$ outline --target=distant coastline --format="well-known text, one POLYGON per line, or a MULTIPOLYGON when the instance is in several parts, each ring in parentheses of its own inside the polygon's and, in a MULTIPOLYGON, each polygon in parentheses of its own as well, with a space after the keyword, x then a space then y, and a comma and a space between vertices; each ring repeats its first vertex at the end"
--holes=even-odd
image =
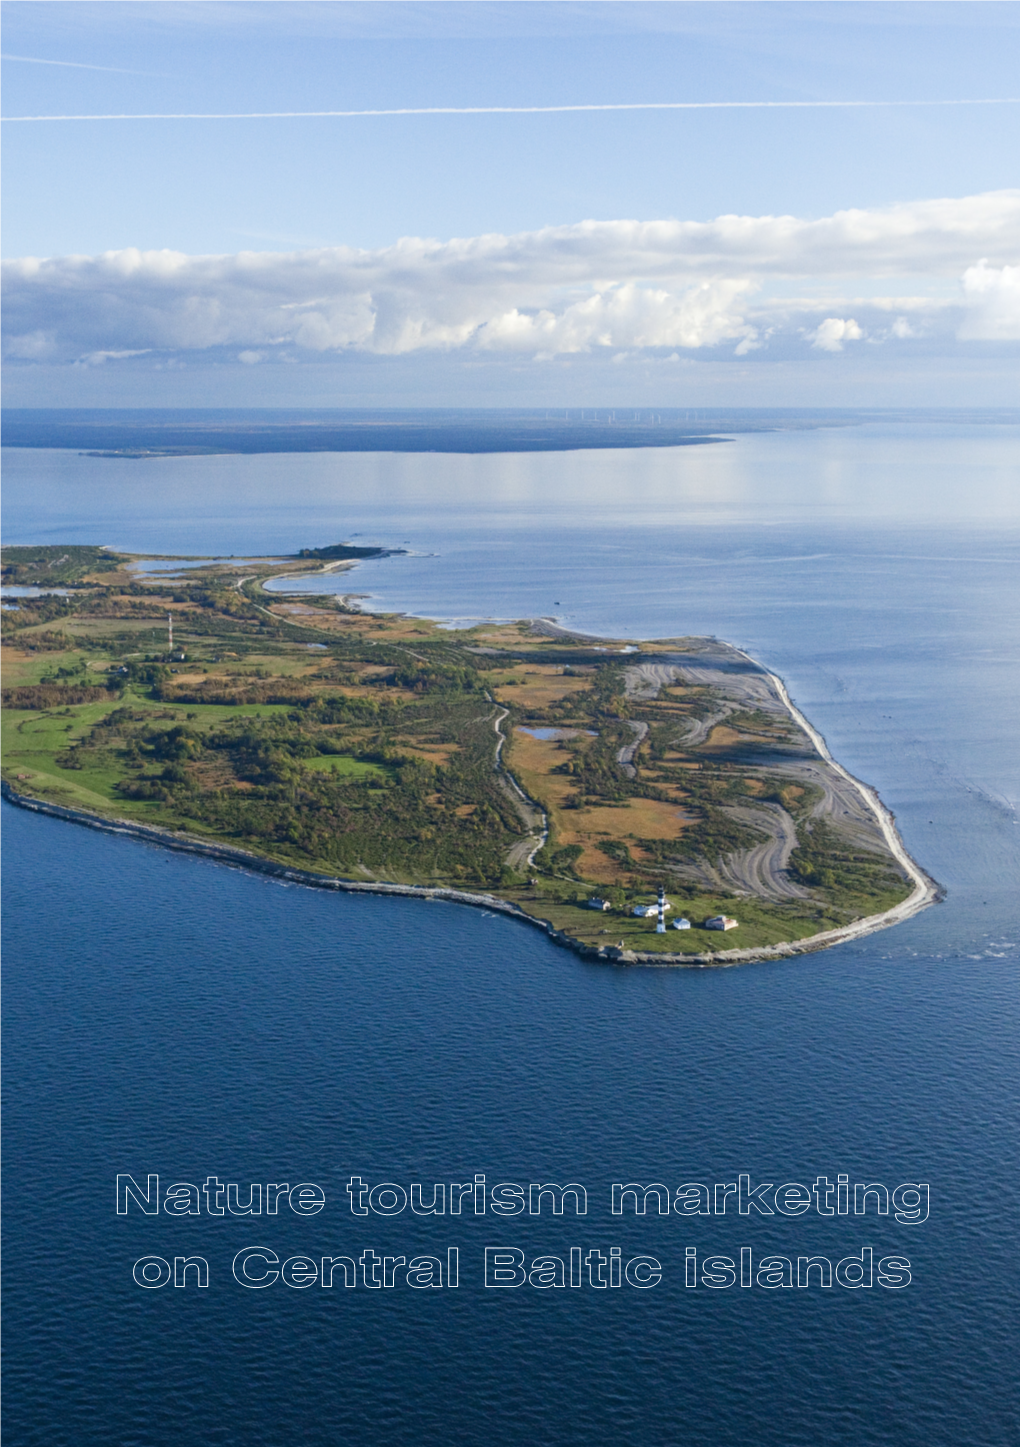
MULTIPOLYGON (((499 453, 678 447, 720 444, 741 434, 853 427, 869 422, 926 422, 950 414, 923 409, 585 408, 547 409, 105 409, 4 409, 2 444, 10 448, 75 450, 91 457, 136 460, 219 454, 334 452, 499 453)), ((1015 422, 1018 414, 1012 409, 953 409, 953 421, 1015 422)))

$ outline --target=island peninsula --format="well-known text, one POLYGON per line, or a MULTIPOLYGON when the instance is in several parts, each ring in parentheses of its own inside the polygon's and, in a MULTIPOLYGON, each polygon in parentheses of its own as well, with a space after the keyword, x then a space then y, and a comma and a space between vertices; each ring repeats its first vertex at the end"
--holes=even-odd
POLYGON ((3 790, 14 802, 326 887, 449 897, 515 914, 586 954, 613 961, 685 965, 726 964, 815 950, 899 922, 936 900, 939 889, 910 858, 877 795, 840 767, 774 675, 740 650, 714 639, 685 637, 639 642, 580 636, 544 618, 450 630, 426 619, 361 612, 355 594, 266 592, 266 581, 342 569, 370 551, 341 544, 283 559, 143 558, 80 546, 4 549, 4 582, 34 589, 8 600, 4 615, 3 790), (657 930, 660 890, 668 900, 665 933, 657 930))

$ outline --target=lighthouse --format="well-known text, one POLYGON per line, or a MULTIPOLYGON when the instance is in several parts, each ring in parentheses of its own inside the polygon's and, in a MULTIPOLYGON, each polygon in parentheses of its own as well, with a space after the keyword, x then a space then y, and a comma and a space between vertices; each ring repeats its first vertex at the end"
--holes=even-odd
POLYGON ((665 933, 666 929, 665 919, 666 901, 664 885, 660 884, 658 895, 658 920, 656 930, 657 933, 665 933))

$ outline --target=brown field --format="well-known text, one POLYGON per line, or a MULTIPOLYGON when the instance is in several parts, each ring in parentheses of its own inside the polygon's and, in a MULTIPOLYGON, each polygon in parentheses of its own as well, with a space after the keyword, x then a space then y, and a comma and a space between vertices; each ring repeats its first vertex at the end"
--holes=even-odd
MULTIPOLYGON (((346 685, 330 684, 325 685, 330 693, 338 693, 345 696, 355 698, 379 698, 380 692, 379 688, 366 685, 346 685)), ((393 698, 411 699, 415 697, 412 691, 405 689, 392 687, 386 690, 386 697, 393 698)))
MULTIPOLYGON (((625 838, 676 839, 689 822, 681 808, 655 800, 632 799, 623 808, 601 807, 576 811, 571 810, 557 816, 556 845, 580 844, 584 851, 575 865, 577 873, 601 883, 610 884, 620 882, 626 875, 627 871, 596 848, 599 837, 625 838)), ((632 846, 632 853, 639 859, 642 852, 632 846)))
POLYGON ((559 800, 572 790, 572 781, 568 776, 554 775, 549 777, 551 769, 568 759, 571 755, 555 740, 541 740, 515 730, 508 741, 507 760, 515 774, 528 781, 527 787, 533 782, 543 793, 543 797, 552 796, 559 800))
POLYGON ((564 821, 564 833, 571 832, 577 835, 576 839, 563 842, 582 842, 582 838, 611 835, 615 837, 630 836, 652 839, 676 839, 689 822, 684 810, 676 805, 656 800, 632 798, 623 806, 599 806, 588 809, 566 811, 570 822, 564 821))
POLYGON ((587 689, 591 681, 585 676, 566 676, 554 665, 542 665, 538 667, 528 666, 502 671, 502 677, 513 676, 521 679, 520 685, 494 689, 494 695, 500 703, 511 703, 526 707, 540 707, 587 689))
POLYGON ((549 773, 569 755, 555 740, 539 740, 515 731, 513 738, 511 767, 526 791, 546 807, 550 819, 554 847, 580 845, 584 851, 574 867, 584 877, 603 884, 614 884, 622 880, 627 872, 596 847, 599 837, 665 839, 677 838, 688 822, 682 809, 675 804, 641 798, 631 799, 619 806, 607 805, 578 810, 563 808, 564 799, 573 792, 573 781, 569 776, 549 773))
POLYGON ((11 647, 3 647, 0 651, 0 664, 3 674, 4 687, 16 686, 20 684, 34 682, 38 674, 50 665, 50 660, 63 658, 60 654, 45 654, 45 666, 38 655, 11 647))
POLYGON ((707 749, 721 749, 730 748, 737 743, 756 742, 768 743, 772 741, 766 736, 737 731, 721 723, 713 728, 703 747, 707 749))

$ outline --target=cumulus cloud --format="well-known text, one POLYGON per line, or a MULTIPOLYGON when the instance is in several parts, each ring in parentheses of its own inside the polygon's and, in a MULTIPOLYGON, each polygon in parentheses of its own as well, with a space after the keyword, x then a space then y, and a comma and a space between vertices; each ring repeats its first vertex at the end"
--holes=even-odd
POLYGON ((813 348, 833 352, 842 351, 844 342, 849 341, 860 340, 865 334, 854 319, 830 318, 825 319, 811 335, 813 348))
MULTIPOLYGON (((714 221, 590 221, 510 236, 495 234, 444 242, 408 238, 376 251, 345 248, 193 257, 170 251, 123 250, 95 257, 27 258, 6 263, 3 270, 6 353, 17 362, 63 361, 148 351, 172 355, 220 350, 243 364, 278 356, 283 346, 305 357, 351 350, 393 356, 425 350, 474 349, 483 353, 571 354, 598 350, 699 349, 726 346, 745 356, 782 324, 804 335, 808 317, 802 310, 798 329, 781 297, 771 315, 768 290, 792 279, 913 277, 916 290, 928 279, 964 278, 970 336, 1017 335, 1002 309, 1015 318, 1015 262, 1020 223, 1020 190, 966 198, 928 201, 874 210, 847 210, 821 219, 723 216, 714 221)), ((834 351, 863 334, 857 323, 814 310, 813 346, 834 351)))
POLYGON ((589 351, 595 346, 638 348, 682 346, 689 349, 710 346, 737 337, 754 337, 754 330, 745 324, 738 308, 739 300, 754 288, 748 279, 717 279, 677 293, 627 283, 606 288, 557 311, 545 309, 533 314, 523 314, 516 308, 482 325, 476 334, 480 349, 542 351, 557 354, 589 351))
POLYGON ((1020 340, 1020 265, 993 267, 984 259, 965 271, 963 277, 963 288, 968 307, 967 314, 958 332, 959 338, 967 340, 1020 340))

